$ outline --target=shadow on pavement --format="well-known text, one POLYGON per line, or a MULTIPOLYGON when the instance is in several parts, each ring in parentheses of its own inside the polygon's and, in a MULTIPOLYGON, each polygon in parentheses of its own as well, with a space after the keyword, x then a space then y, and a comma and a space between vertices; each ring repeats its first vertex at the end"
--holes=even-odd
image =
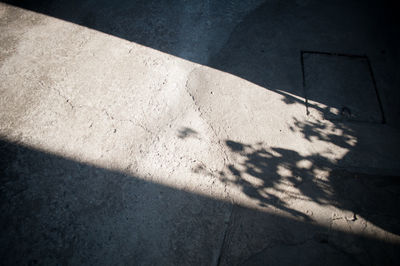
MULTIPOLYGON (((137 43, 197 63, 209 66, 240 77, 270 90, 290 93, 304 98, 305 94, 301 85, 300 50, 319 50, 336 53, 350 50, 356 54, 377 53, 386 46, 387 51, 394 60, 399 60, 398 53, 399 36, 395 26, 397 19, 395 10, 399 10, 394 1, 379 1, 347 2, 335 1, 329 4, 316 1, 289 1, 277 3, 276 1, 208 1, 204 2, 179 0, 175 1, 137 1, 119 0, 111 2, 104 0, 99 1, 89 0, 82 1, 52 0, 3 0, 3 2, 61 19, 137 43)), ((388 90, 389 110, 396 109, 400 98, 397 92, 388 90)), ((330 106, 335 105, 324 97, 324 92, 308 96, 309 99, 330 106)), ((395 75, 396 67, 383 60, 388 64, 384 70, 386 76, 395 75)), ((9 14, 10 20, 19 15, 9 14)))
MULTIPOLYGON (((78 162, 1 139, 0 143, 1 183, 1 205, 2 213, 0 221, 2 232, 0 239, 1 251, 0 256, 3 265, 86 264, 151 264, 155 262, 166 265, 187 264, 215 264, 230 265, 239 263, 256 264, 267 261, 295 263, 336 265, 340 262, 349 265, 361 263, 387 265, 393 265, 399 262, 398 245, 386 241, 344 232, 313 223, 312 219, 297 219, 251 209, 142 180, 138 177, 78 162)), ((352 177, 339 176, 333 184, 334 194, 328 196, 310 176, 310 169, 301 171, 302 180, 292 180, 293 184, 300 188, 300 192, 309 200, 321 203, 337 199, 339 207, 368 207, 370 212, 378 211, 390 215, 380 201, 365 206, 364 201, 370 202, 371 198, 387 192, 387 183, 380 183, 370 191, 352 177), (337 188, 348 189, 363 196, 352 203, 353 197, 346 191, 337 188)), ((276 168, 285 162, 281 159, 277 160, 265 150, 230 141, 226 143, 235 152, 240 152, 248 159, 246 172, 263 179, 263 187, 274 186, 280 182, 277 173, 267 173, 264 177, 260 175, 264 169, 262 160, 276 168)), ((254 187, 240 180, 241 172, 230 165, 229 171, 233 171, 237 182, 246 194, 259 199, 260 203, 284 209, 284 204, 278 200, 260 194, 261 189, 254 187)), ((284 156, 290 156, 293 163, 302 158, 294 152, 282 150, 274 150, 284 156)))
POLYGON ((167 265, 188 264, 210 264, 216 260, 222 239, 221 233, 224 229, 225 212, 230 208, 227 203, 160 185, 144 181, 137 177, 78 162, 10 142, 1 140, 0 145, 1 192, 0 199, 2 213, 1 217, 0 258, 2 265, 45 265, 94 264, 98 265, 131 264, 163 264, 167 265))
POLYGON ((357 131, 348 124, 336 124, 334 130, 328 129, 327 124, 308 121, 302 122, 295 118, 289 129, 296 133, 300 133, 303 138, 312 142, 320 141, 332 144, 347 150, 347 154, 338 161, 334 159, 329 158, 329 154, 324 154, 316 152, 306 156, 301 154, 295 150, 270 146, 266 143, 261 142, 252 144, 229 140, 225 140, 225 145, 232 154, 232 160, 222 171, 212 171, 200 163, 193 171, 197 173, 206 173, 217 177, 223 182, 236 187, 249 198, 255 200, 260 207, 273 207, 293 217, 306 221, 312 221, 311 217, 302 211, 297 210, 290 205, 294 201, 315 203, 320 206, 333 206, 339 209, 348 211, 352 214, 342 219, 356 220, 358 215, 375 225, 394 234, 400 234, 400 228, 398 223, 400 216, 395 207, 400 203, 400 179, 396 176, 374 175, 349 171, 339 165, 341 161, 345 161, 350 157, 357 147, 357 131))
MULTIPOLYGON (((139 177, 79 162, 5 140, 0 141, 1 192, 0 199, 2 212, 0 223, 2 229, 0 259, 5 265, 30 264, 139 264, 187 265, 208 264, 267 264, 350 265, 400 265, 399 244, 388 241, 390 233, 399 234, 399 215, 395 208, 399 205, 399 180, 393 177, 363 175, 336 169, 337 162, 319 153, 305 156, 294 150, 269 146, 265 143, 247 143, 226 139, 224 143, 232 155, 232 163, 214 173, 202 165, 193 171, 210 173, 225 183, 236 187, 250 199, 256 201, 260 211, 145 181, 139 177), (318 225, 312 215, 295 206, 292 200, 322 207, 334 207, 351 213, 349 217, 327 217, 328 224, 318 225), (349 230, 360 218, 388 232, 383 238, 361 236, 370 229, 367 224, 359 233, 349 230), (265 212, 260 209, 273 210, 277 212, 265 212)), ((244 7, 226 10, 226 6, 236 1, 221 1, 213 6, 193 2, 182 6, 180 0, 169 5, 154 1, 80 1, 49 0, 37 1, 4 1, 5 2, 91 28, 233 74, 284 95, 286 104, 303 101, 290 95, 304 96, 301 78, 299 50, 290 48, 290 42, 297 41, 305 47, 314 46, 322 39, 325 47, 332 47, 348 35, 335 31, 330 36, 324 35, 326 24, 312 24, 313 9, 291 4, 274 5, 262 4, 250 13, 240 12, 244 7), (294 32, 303 29, 314 32, 319 39, 298 40, 294 32), (296 21, 295 13, 303 14, 304 24, 294 28, 285 20, 296 21), (277 9, 274 16, 264 16, 271 8, 277 9)), ((317 140, 334 144, 350 152, 341 161, 347 160, 358 147, 355 126, 336 124, 339 134, 330 134, 323 124, 293 120, 291 130, 309 140, 317 140)), ((331 6, 327 5, 319 15, 341 20, 345 15, 329 11, 331 6)), ((195 130, 184 127, 178 134, 181 139, 198 136, 195 130)), ((316 94, 312 100, 331 106, 316 94)), ((349 45, 357 46, 359 39, 352 39, 349 45)), ((309 105, 323 112, 321 107, 309 105)))

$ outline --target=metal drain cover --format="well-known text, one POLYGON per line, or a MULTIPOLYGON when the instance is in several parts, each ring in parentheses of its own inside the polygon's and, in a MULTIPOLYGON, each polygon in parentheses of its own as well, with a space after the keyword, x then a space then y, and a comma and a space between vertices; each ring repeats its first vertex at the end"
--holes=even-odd
POLYGON ((335 54, 316 52, 302 52, 302 62, 305 94, 307 102, 307 114, 320 119, 368 122, 377 123, 384 123, 384 118, 381 104, 378 92, 376 88, 371 68, 367 56, 362 56, 335 54))

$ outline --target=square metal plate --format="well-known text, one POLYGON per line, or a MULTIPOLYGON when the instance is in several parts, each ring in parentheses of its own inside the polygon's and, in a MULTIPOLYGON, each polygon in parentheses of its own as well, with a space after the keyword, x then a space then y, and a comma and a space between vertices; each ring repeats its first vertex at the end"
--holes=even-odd
POLYGON ((352 121, 378 123, 385 123, 382 106, 370 63, 366 56, 338 54, 319 52, 301 51, 301 59, 303 75, 303 83, 305 92, 306 102, 307 114, 319 119, 326 119, 336 121, 352 121))

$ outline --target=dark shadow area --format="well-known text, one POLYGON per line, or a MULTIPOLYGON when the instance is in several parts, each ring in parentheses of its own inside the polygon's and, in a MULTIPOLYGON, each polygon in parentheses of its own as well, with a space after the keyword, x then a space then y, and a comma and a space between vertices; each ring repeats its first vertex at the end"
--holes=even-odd
MULTIPOLYGON (((196 265, 209 264, 233 265, 237 264, 258 265, 266 262, 270 265, 295 264, 310 265, 400 265, 399 244, 390 242, 386 237, 371 238, 315 224, 313 216, 294 207, 291 200, 313 203, 320 206, 332 206, 349 212, 351 216, 338 218, 343 225, 349 227, 361 217, 375 226, 395 235, 400 233, 400 216, 396 208, 400 203, 400 182, 398 177, 360 174, 337 168, 338 163, 319 153, 305 156, 294 150, 269 146, 265 143, 244 143, 227 139, 225 145, 235 159, 220 172, 209 172, 225 183, 237 187, 249 198, 258 202, 260 208, 275 209, 286 216, 258 211, 146 181, 139 177, 87 164, 0 139, 1 211, 0 262, 6 265, 88 264, 93 265, 128 264, 196 265)), ((357 33, 358 27, 370 19, 364 29, 378 32, 386 22, 379 21, 377 28, 368 28, 376 22, 370 14, 379 1, 352 1, 342 13, 334 4, 298 5, 295 1, 278 4, 263 3, 249 9, 233 1, 217 1, 207 4, 194 1, 104 1, 28 0, 4 2, 84 26, 233 74, 282 95, 285 104, 304 103, 297 96, 305 97, 304 79, 315 77, 302 77, 300 51, 317 47, 327 51, 346 49, 356 52, 361 43, 371 45, 362 52, 373 50, 381 46, 363 38, 365 32, 357 33)), ((349 151, 341 161, 349 160, 359 148, 357 141, 358 132, 354 124, 336 124, 340 134, 330 134, 325 124, 294 120, 289 129, 308 140, 326 141, 349 151)), ((329 97, 315 93, 308 100, 324 104, 327 108, 308 102, 308 107, 324 113, 333 105, 329 97)), ((178 138, 199 137, 195 130, 187 127, 178 131, 178 138)), ((392 12, 388 1, 377 12, 381 15, 392 12)), ((356 113, 344 108, 340 114, 344 120, 356 113)), ((397 60, 396 39, 389 53, 397 60)), ((390 39, 394 33, 388 28, 380 35, 390 39)), ((396 107, 398 94, 395 90, 391 102, 396 107)), ((200 165, 195 172, 209 171, 206 167, 200 165)), ((398 70, 389 64, 387 70, 392 74, 398 70)), ((319 69, 320 65, 312 65, 311 68, 319 69)))
MULTIPOLYGON (((271 206, 291 215, 307 221, 311 219, 308 215, 289 206, 287 200, 302 200, 316 203, 322 206, 333 206, 351 212, 354 217, 360 215, 368 221, 383 229, 396 234, 400 234, 400 226, 398 222, 400 217, 396 207, 400 202, 400 180, 398 176, 375 175, 350 172, 338 166, 340 162, 328 158, 328 156, 317 153, 307 156, 302 155, 294 150, 273 147, 261 142, 253 144, 242 143, 226 139, 225 144, 233 154, 235 161, 230 164, 223 170, 217 173, 208 172, 208 174, 216 175, 222 182, 235 185, 250 198, 257 200, 260 207, 271 206)), ((308 121, 304 122, 295 119, 289 129, 295 133, 301 133, 302 137, 310 141, 321 141, 334 144, 349 151, 340 161, 344 161, 351 156, 356 147, 356 131, 347 124, 337 124, 335 129, 340 129, 340 133, 333 133, 323 124, 308 121)), ((198 165, 194 172, 205 172, 209 171, 202 165, 198 165)))
MULTIPOLYGON (((290 215, 306 221, 312 221, 312 217, 303 211, 296 210, 291 204, 295 201, 302 201, 315 203, 321 206, 332 206, 349 212, 348 216, 342 219, 355 221, 360 216, 378 227, 395 234, 400 234, 400 216, 396 207, 400 202, 400 180, 398 176, 391 176, 356 173, 339 167, 340 161, 332 160, 326 155, 315 153, 307 157, 294 150, 274 147, 262 142, 251 144, 229 140, 225 140, 225 145, 232 152, 234 160, 223 170, 217 173, 208 171, 207 166, 199 165, 193 171, 198 173, 203 172, 216 176, 224 183, 236 186, 248 197, 257 201, 260 207, 272 207, 290 215)), ((348 150, 348 153, 340 160, 345 161, 354 151, 357 141, 355 137, 356 133, 348 124, 337 124, 335 129, 340 129, 340 133, 333 133, 323 124, 308 121, 304 122, 294 119, 290 129, 295 133, 301 133, 302 137, 310 141, 321 141, 334 144, 348 150)))
MULTIPOLYGON (((0 200, 2 213, 0 221, 2 231, 0 239, 2 265, 93 264, 99 265, 120 264, 134 264, 193 265, 214 264, 218 260, 223 265, 264 263, 268 260, 272 264, 306 262, 307 265, 336 265, 340 263, 344 265, 394 265, 399 263, 398 245, 379 240, 346 233, 317 225, 309 221, 300 221, 236 206, 217 200, 144 181, 140 178, 78 162, 2 140, 0 144, 1 194, 0 200), (233 206, 233 211, 229 220, 225 241, 221 241, 233 206)), ((300 180, 292 180, 306 197, 317 202, 340 200, 337 204, 342 207, 360 206, 375 214, 383 215, 388 214, 385 210, 397 205, 398 195, 393 199, 390 193, 382 197, 382 193, 394 188, 390 179, 359 180, 339 174, 333 184, 335 193, 328 197, 318 183, 310 177, 310 169, 297 173, 303 176, 300 180), (392 202, 381 202, 389 198, 392 202), (367 205, 364 201, 376 203, 367 205), (375 186, 369 187, 371 181, 375 186), (358 197, 355 201, 352 194, 358 197)), ((233 151, 244 153, 247 158, 247 172, 264 180, 264 186, 272 186, 279 181, 274 173, 269 181, 263 175, 264 163, 279 165, 283 162, 270 157, 265 150, 230 141, 228 145, 233 151)), ((258 189, 240 181, 240 171, 230 166, 244 192, 253 197, 258 197, 262 203, 282 208, 282 202, 259 195, 258 189)), ((294 162, 301 158, 295 152, 276 150, 280 154, 291 157, 294 162)))
POLYGON ((309 221, 309 217, 303 213, 289 208, 286 204, 285 199, 297 199, 309 201, 323 205, 332 206, 352 212, 355 217, 360 215, 377 226, 396 234, 400 234, 400 227, 398 223, 400 216, 395 206, 400 205, 400 177, 388 176, 377 176, 350 172, 343 170, 337 170, 335 164, 319 155, 307 156, 302 156, 295 151, 279 148, 272 148, 268 151, 264 148, 266 144, 260 143, 255 145, 241 144, 236 142, 229 141, 225 143, 235 152, 240 152, 240 156, 245 159, 241 165, 245 170, 240 170, 233 165, 229 165, 227 173, 221 172, 222 181, 240 186, 243 193, 258 200, 261 206, 272 206, 282 210, 294 216, 299 216, 309 221), (254 185, 242 177, 245 173, 262 181, 261 185, 254 185), (317 174, 320 170, 330 172, 327 178, 319 178, 317 174), (294 191, 282 189, 282 185, 293 187, 294 191), (236 176, 233 181, 223 177, 230 175, 236 176), (288 171, 288 176, 279 175, 280 171, 288 171), (233 146, 242 146, 242 151, 234 149, 233 146), (306 162, 303 168, 299 164, 306 162))
MULTIPOLYGON (((100 265, 121 264, 206 265, 215 264, 218 260, 221 265, 265 263, 268 259, 272 264, 286 262, 291 263, 304 262, 308 265, 338 265, 352 265, 365 264, 394 265, 399 263, 398 245, 381 240, 363 237, 356 234, 349 234, 314 224, 310 221, 300 221, 228 204, 228 203, 145 181, 140 178, 78 162, 2 140, 0 146, 1 191, 0 195, 1 215, 0 257, 2 265, 40 265, 55 264, 70 265, 81 264, 100 265), (229 230, 223 238, 227 224, 229 230)), ((363 193, 363 197, 352 204, 368 207, 371 212, 379 211, 386 213, 381 201, 368 206, 363 203, 387 189, 387 178, 371 191, 367 190, 351 177, 338 176, 337 187, 363 193)), ((247 171, 257 176, 263 171, 262 160, 269 156, 266 151, 234 142, 228 142, 229 147, 238 152, 244 152, 248 159, 247 171)), ((309 199, 321 202, 327 197, 320 189, 316 190, 307 170, 303 172, 304 177, 299 181, 293 181, 309 199), (319 195, 307 191, 306 186, 315 190, 319 195)), ((354 200, 349 192, 336 190, 335 199, 343 198, 338 204, 345 207, 344 199, 354 200)), ((261 198, 256 189, 243 183, 243 190, 251 196, 261 198)), ((264 203, 281 207, 281 202, 263 198, 264 203)), ((283 155, 298 159, 293 152, 278 150, 283 155)), ((278 180, 267 180, 261 176, 267 185, 273 186, 278 180)), ((281 163, 271 158, 271 163, 281 163)))
POLYGON ((398 263, 398 255, 395 250, 400 246, 394 243, 393 248, 385 245, 373 244, 367 239, 356 235, 348 234, 332 229, 319 227, 312 223, 304 223, 274 215, 270 215, 245 208, 236 206, 233 212, 222 255, 221 265, 394 265, 398 263))
MULTIPOLYGON (((348 51, 357 55, 362 54, 380 54, 385 64, 384 75, 393 77, 397 75, 396 66, 386 60, 388 54, 394 62, 399 62, 399 50, 398 13, 399 8, 395 1, 335 1, 328 3, 317 1, 288 1, 276 3, 276 1, 254 1, 250 2, 236 1, 210 1, 204 2, 179 0, 173 1, 138 1, 118 0, 114 1, 74 0, 3 0, 3 2, 61 19, 131 41, 154 49, 233 74, 270 90, 288 92, 305 98, 301 80, 300 51, 309 50, 338 53, 348 51)), ((386 88, 378 88, 381 94, 386 93, 389 105, 384 108, 398 114, 399 92, 386 88)), ((308 95, 309 99, 330 106, 335 106, 337 102, 329 102, 333 99, 323 94, 308 95)), ((348 117, 346 112, 342 118, 348 117)), ((11 20, 14 15, 9 14, 11 20)))
POLYGON ((192 265, 211 264, 216 260, 221 242, 225 216, 230 209, 227 203, 148 182, 134 176, 89 165, 5 141, 0 140, 0 163, 1 191, 0 196, 1 212, 0 265, 128 265, 134 264, 147 265, 157 264, 170 265, 192 265))
MULTIPOLYGON (((396 235, 400 233, 400 216, 396 206, 400 205, 400 180, 398 176, 377 175, 353 172, 339 167, 340 162, 330 159, 329 156, 318 153, 305 156, 294 150, 274 147, 262 142, 251 144, 226 139, 225 144, 232 155, 230 163, 221 172, 211 171, 205 165, 198 165, 193 172, 214 175, 231 187, 236 187, 250 199, 256 202, 262 208, 275 209, 309 225, 315 223, 315 217, 329 222, 329 232, 336 226, 346 231, 372 232, 379 228, 396 235), (332 207, 342 211, 335 212, 332 207)), ((226 245, 233 246, 232 258, 224 257, 229 265, 236 260, 234 253, 242 254, 243 250, 252 249, 247 244, 248 239, 255 239, 261 235, 266 237, 258 242, 267 246, 244 261, 245 265, 259 265, 268 261, 268 265, 324 265, 330 263, 328 257, 340 264, 373 265, 387 262, 371 262, 375 259, 360 249, 356 260, 352 254, 357 241, 346 238, 340 240, 320 232, 313 234, 313 237, 299 241, 293 240, 297 234, 302 234, 303 228, 295 228, 286 232, 289 242, 274 236, 276 228, 286 228, 286 221, 259 217, 259 213, 249 213, 246 209, 239 207, 231 220, 232 225, 226 245), (340 255, 331 253, 330 248, 339 251, 340 255), (292 257, 298 257, 297 262, 293 261, 292 257), (316 241, 322 245, 315 246, 316 241), (307 253, 307 259, 302 257, 307 253), (272 222, 273 226, 268 225, 272 222)), ((304 122, 294 119, 290 130, 296 133, 301 133, 302 137, 310 141, 321 141, 334 144, 349 151, 340 161, 346 161, 356 149, 358 131, 350 124, 336 124, 334 131, 328 129, 326 125, 308 121, 304 122)))
POLYGON ((183 139, 191 137, 198 138, 198 136, 196 135, 198 135, 197 131, 194 130, 190 128, 186 127, 182 127, 182 128, 178 130, 178 137, 181 139, 183 139))

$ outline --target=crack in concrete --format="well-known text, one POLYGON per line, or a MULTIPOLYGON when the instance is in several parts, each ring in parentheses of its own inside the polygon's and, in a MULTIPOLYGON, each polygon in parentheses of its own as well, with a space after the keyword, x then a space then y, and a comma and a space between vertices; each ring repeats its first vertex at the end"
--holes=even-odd
POLYGON ((130 119, 123 119, 117 118, 111 114, 104 108, 102 110, 110 120, 114 120, 122 123, 125 122, 131 123, 132 125, 137 126, 141 128, 147 132, 148 134, 152 134, 153 132, 149 130, 149 129, 139 122, 136 121, 136 122, 130 119))
MULTIPOLYGON (((126 122, 130 123, 135 126, 142 128, 145 132, 151 135, 154 133, 141 123, 137 121, 136 122, 130 119, 123 119, 117 118, 109 112, 104 108, 100 109, 92 106, 84 105, 79 105, 73 104, 71 100, 63 94, 62 95, 61 91, 53 87, 50 88, 56 91, 59 96, 64 99, 67 104, 71 107, 71 111, 77 108, 86 108, 103 112, 110 120, 114 120, 123 123, 121 122, 126 122)), ((93 121, 92 121, 90 126, 88 127, 92 127, 93 123, 93 121)))
MULTIPOLYGON (((193 104, 195 108, 199 112, 199 116, 206 124, 210 129, 213 135, 213 139, 212 137, 210 142, 216 144, 220 151, 223 155, 223 168, 226 168, 227 164, 232 164, 230 160, 225 146, 221 142, 218 136, 217 132, 211 123, 205 118, 203 113, 197 101, 196 100, 194 95, 190 92, 189 87, 189 83, 191 76, 193 72, 201 67, 196 67, 191 70, 187 76, 185 84, 185 90, 192 100, 193 104)), ((223 252, 224 248, 226 244, 226 241, 229 236, 228 230, 232 223, 233 209, 233 204, 228 213, 229 215, 228 221, 227 219, 226 225, 222 232, 223 236, 217 253, 218 255, 214 265, 220 265, 223 252)), ((224 184, 224 193, 226 193, 226 198, 228 201, 233 203, 233 199, 231 197, 227 188, 227 184, 224 184)), ((214 178, 214 171, 210 169, 209 171, 214 178)), ((207 167, 204 168, 208 169, 207 167)))
POLYGON ((284 246, 291 247, 300 246, 305 244, 310 241, 315 241, 315 237, 310 237, 312 238, 307 238, 301 241, 296 242, 278 241, 275 242, 268 245, 262 249, 254 253, 242 261, 240 264, 244 264, 256 256, 257 256, 270 249, 280 246, 284 246))
POLYGON ((227 240, 229 237, 229 229, 234 226, 233 211, 234 206, 232 203, 229 213, 229 217, 225 222, 225 227, 223 231, 223 237, 221 242, 219 246, 218 255, 217 259, 214 265, 221 265, 221 260, 223 256, 223 252, 225 248, 227 241, 227 240))
POLYGON ((214 136, 213 137, 217 140, 212 140, 212 142, 216 143, 220 150, 223 154, 224 166, 226 166, 228 162, 229 164, 230 162, 229 157, 224 146, 221 143, 221 141, 218 136, 217 132, 211 123, 205 118, 200 106, 199 106, 197 101, 196 100, 194 95, 190 92, 188 83, 193 72, 200 68, 201 67, 196 67, 192 69, 188 75, 185 85, 185 89, 188 94, 191 98, 193 102, 194 105, 199 113, 200 118, 204 121, 211 130, 214 136))
POLYGON ((62 94, 60 90, 59 90, 54 87, 49 87, 52 89, 57 92, 59 96, 63 98, 67 104, 72 108, 70 109, 74 109, 75 106, 71 103, 70 99, 63 94, 62 94))

